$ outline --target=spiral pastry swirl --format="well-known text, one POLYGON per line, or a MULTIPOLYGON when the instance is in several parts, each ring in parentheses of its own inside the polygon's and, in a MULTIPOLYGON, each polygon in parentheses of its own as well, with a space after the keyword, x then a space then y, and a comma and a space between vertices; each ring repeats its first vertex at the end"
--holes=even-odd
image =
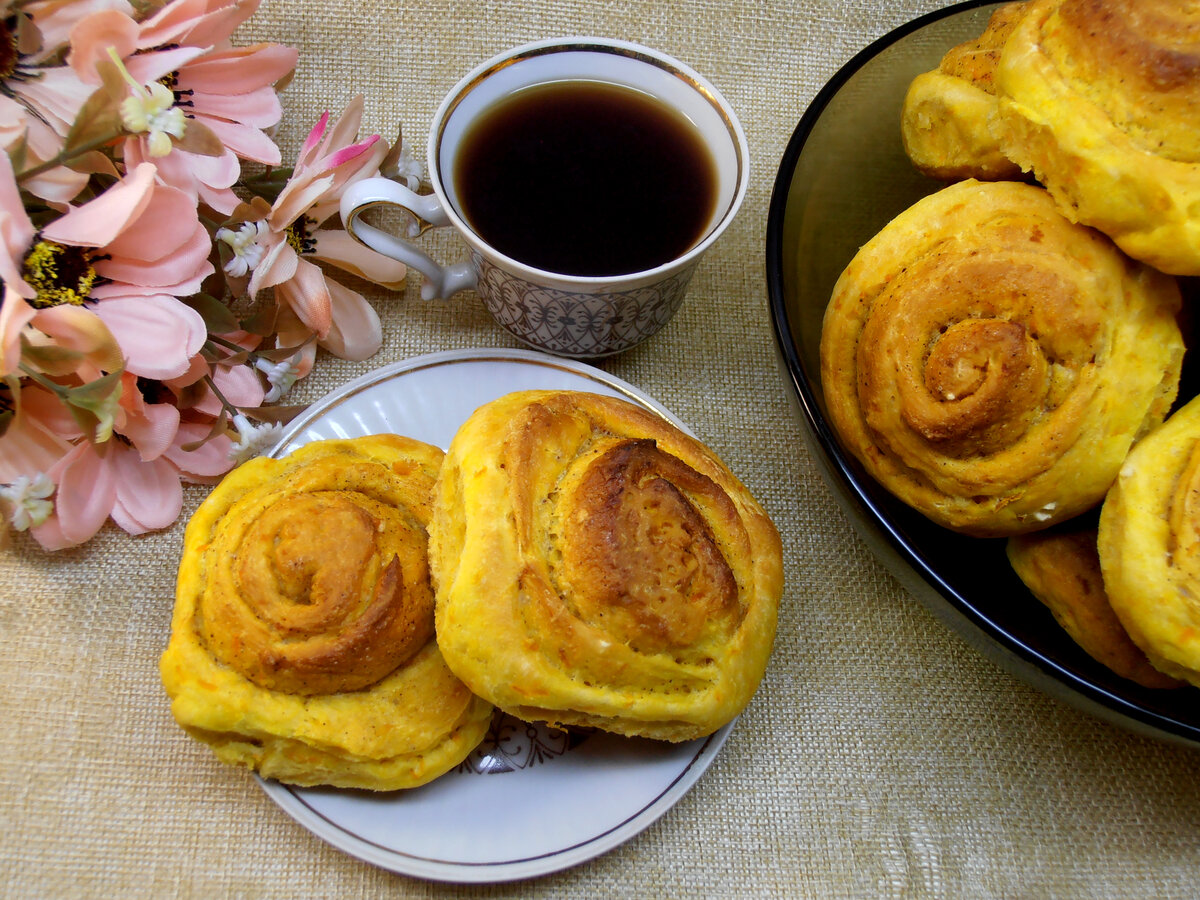
POLYGON ((1184 344, 1175 318, 1181 301, 1175 279, 1129 260, 1099 233, 1065 220, 1044 190, 1020 183, 962 181, 927 197, 897 217, 859 251, 838 280, 823 321, 820 368, 829 417, 844 444, 884 487, 940 525, 977 536, 1003 536, 1044 528, 1100 502, 1135 438, 1164 418, 1177 391, 1184 344))
POLYGON ((1098 546, 1101 569, 1112 607, 1131 637, 1160 671, 1200 687, 1200 462, 1200 398, 1193 399, 1137 444, 1129 455, 1100 512, 1098 546))
POLYGON ((160 667, 175 717, 187 731, 214 748, 220 758, 286 781, 383 789, 416 786, 458 764, 483 737, 491 711, 447 669, 434 640, 434 598, 429 578, 427 533, 432 490, 443 454, 438 448, 392 434, 310 443, 284 459, 254 459, 228 474, 188 522, 171 638, 160 667))
POLYGON ((1005 43, 995 78, 1000 96, 996 132, 1003 154, 1037 177, 1072 219, 1105 231, 1125 252, 1164 271, 1180 275, 1200 275, 1200 85, 1200 6, 1175 0, 1029 0, 1028 10, 1005 43))
POLYGON ((446 662, 476 693, 519 718, 675 741, 707 735, 733 719, 745 706, 761 681, 772 645, 782 585, 780 536, 759 504, 711 451, 661 418, 623 400, 570 391, 526 391, 508 395, 479 408, 454 436, 439 480, 430 532, 431 568, 437 590, 437 634, 446 662))

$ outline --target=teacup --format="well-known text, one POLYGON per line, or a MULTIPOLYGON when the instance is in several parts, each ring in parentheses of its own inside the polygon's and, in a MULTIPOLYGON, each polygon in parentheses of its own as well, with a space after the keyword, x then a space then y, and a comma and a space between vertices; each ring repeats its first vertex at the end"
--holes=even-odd
MULTIPOLYGON (((422 298, 446 298, 473 288, 497 321, 525 344, 559 355, 580 358, 606 356, 632 347, 664 327, 679 307, 697 263, 729 225, 746 194, 749 156, 745 134, 735 114, 716 88, 688 66, 660 52, 626 41, 572 36, 526 44, 492 58, 468 74, 448 93, 433 118, 426 158, 433 194, 419 194, 385 177, 366 179, 350 186, 343 195, 340 214, 349 233, 360 242, 423 273, 422 298), (563 170, 576 154, 550 149, 545 160, 527 159, 526 148, 545 148, 564 118, 592 116, 586 103, 619 105, 591 134, 621 142, 621 129, 638 115, 661 116, 666 137, 646 137, 642 126, 630 126, 627 140, 644 142, 627 158, 617 160, 616 180, 585 184, 598 168, 594 160, 574 176, 563 170), (441 265, 413 243, 417 234, 439 226, 451 226, 468 245, 469 259, 452 265, 441 265), (399 207, 417 220, 405 235, 394 234, 359 218, 362 211, 379 206, 399 207), (688 139, 700 154, 692 160, 706 175, 693 178, 683 160, 688 139), (538 174, 528 185, 502 179, 523 167, 538 174), (499 178, 479 178, 483 165, 499 166, 499 178), (515 188, 512 199, 497 199, 496 185, 515 188), (512 158, 483 159, 507 144, 512 158), (622 173, 648 166, 635 185, 622 173), (665 146, 671 148, 659 163, 645 161, 665 146), (577 250, 581 258, 560 261, 561 254, 577 250), (637 112, 638 103, 656 107, 637 112)), ((627 147, 620 142, 605 155, 619 157, 627 147)))

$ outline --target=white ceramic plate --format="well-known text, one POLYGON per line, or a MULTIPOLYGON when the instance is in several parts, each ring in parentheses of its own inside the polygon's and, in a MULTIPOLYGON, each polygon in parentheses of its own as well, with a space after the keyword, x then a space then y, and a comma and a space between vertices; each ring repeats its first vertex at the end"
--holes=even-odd
MULTIPOLYGON (((461 766, 422 788, 390 793, 295 787, 260 778, 264 791, 303 826, 342 851, 392 871, 439 881, 488 882, 534 877, 587 861, 633 837, 669 810, 708 768, 728 735, 732 723, 708 738, 677 744, 623 738, 599 733, 569 735, 498 715, 485 741, 461 766)), ((315 404, 290 426, 271 455, 282 456, 311 441, 386 432, 403 434, 446 448, 459 425, 480 405, 512 391, 543 388, 581 390, 622 397, 657 412, 684 429, 683 422, 633 386, 589 365, 522 350, 469 350, 433 354, 391 364, 346 385, 315 404)))

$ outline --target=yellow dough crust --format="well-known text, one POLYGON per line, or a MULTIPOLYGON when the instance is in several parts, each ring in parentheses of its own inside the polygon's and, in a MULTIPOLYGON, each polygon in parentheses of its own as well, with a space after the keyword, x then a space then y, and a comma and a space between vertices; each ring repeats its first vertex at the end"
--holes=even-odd
POLYGON ((1093 658, 1120 676, 1152 689, 1179 688, 1183 683, 1157 670, 1129 636, 1110 604, 1104 585, 1097 546, 1097 531, 1095 526, 1077 529, 1046 531, 1011 537, 1006 544, 1007 556, 1014 570, 1036 598, 1046 605, 1066 633, 1093 658))
POLYGON ((992 120, 998 105, 995 74, 1004 43, 1025 10, 1024 2, 1012 2, 996 10, 980 37, 956 46, 945 54, 936 70, 919 74, 909 85, 902 108, 901 131, 905 151, 917 169, 932 177, 947 180, 956 180, 971 177, 987 181, 1019 178, 1020 168, 1002 153, 999 141, 992 131, 992 120))
POLYGON ((177 722, 193 737, 211 746, 220 759, 290 783, 388 790, 418 786, 457 766, 485 736, 492 707, 472 694, 447 668, 433 638, 434 600, 428 574, 427 536, 432 490, 442 459, 441 449, 397 435, 311 442, 283 459, 255 458, 229 473, 195 512, 186 529, 170 639, 159 668, 177 722))
POLYGON ((430 561, 436 589, 438 640, 449 666, 477 693, 518 718, 564 726, 589 726, 626 735, 681 741, 712 733, 733 719, 746 706, 763 676, 773 641, 782 586, 782 554, 779 534, 759 504, 710 450, 660 417, 624 400, 571 391, 526 391, 509 394, 478 409, 453 437, 438 483, 430 535, 430 561))
POLYGON ((1106 232, 1126 253, 1164 271, 1180 275, 1200 275, 1200 6, 1175 0, 1030 0, 1027 11, 1005 44, 996 75, 1000 99, 996 132, 1004 154, 1032 174, 1051 192, 1068 217, 1106 232))
POLYGON ((1138 444, 1129 455, 1101 510, 1098 545, 1102 571, 1112 606, 1131 637, 1159 670, 1200 687, 1200 397, 1189 402, 1138 444))
POLYGON ((1126 258, 1100 233, 1066 221, 1044 189, 1020 183, 966 180, 924 198, 890 222, 858 252, 838 280, 824 318, 821 343, 821 374, 829 419, 844 444, 878 482, 908 504, 944 527, 979 536, 1006 536, 1047 527, 1101 502, 1135 438, 1163 420, 1176 394, 1184 348, 1176 317, 1181 299, 1175 279, 1126 258))

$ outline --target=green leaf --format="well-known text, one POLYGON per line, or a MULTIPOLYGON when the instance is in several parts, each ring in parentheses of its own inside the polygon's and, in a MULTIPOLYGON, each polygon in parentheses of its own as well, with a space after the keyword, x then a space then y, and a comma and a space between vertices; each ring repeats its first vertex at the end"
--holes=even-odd
POLYGON ((64 146, 63 156, 71 156, 77 148, 97 146, 120 136, 124 131, 120 115, 120 104, 128 88, 112 60, 101 59, 96 62, 96 71, 101 75, 102 83, 83 104, 67 135, 64 146))
POLYGON ((199 293, 182 299, 185 304, 198 313, 204 321, 207 331, 214 334, 227 334, 239 330, 240 326, 237 318, 227 306, 215 297, 204 293, 199 293))
POLYGON ((7 151, 14 172, 21 172, 28 167, 28 159, 27 130, 21 136, 7 151))
POLYGON ((393 172, 398 165, 403 149, 403 141, 402 126, 397 128, 397 135, 386 156, 380 164, 379 169, 382 172, 393 172))
POLYGON ((111 438, 113 423, 122 392, 121 369, 80 386, 66 389, 63 397, 76 421, 84 432, 91 435, 94 442, 101 443, 111 438))
POLYGON ((41 50, 43 46, 43 38, 39 29, 29 14, 21 12, 16 15, 16 50, 23 56, 31 55, 41 50))
POLYGON ((60 376, 70 374, 76 370, 78 362, 86 355, 82 352, 51 344, 33 344, 21 336, 21 358, 36 370, 51 376, 60 376))
POLYGON ((89 175, 100 174, 119 179, 120 174, 109 156, 98 150, 94 150, 81 154, 65 163, 66 167, 76 172, 89 175))
POLYGON ((226 425, 228 418, 226 410, 222 409, 209 432, 203 437, 195 441, 186 443, 181 445, 181 449, 186 452, 193 452, 201 447, 210 440, 226 432, 226 425))
POLYGON ((194 118, 188 118, 182 138, 174 140, 175 147, 199 155, 212 157, 221 156, 225 149, 220 139, 206 126, 194 118))
POLYGON ((251 356, 251 351, 230 351, 224 348, 220 348, 210 342, 204 349, 205 359, 213 365, 223 365, 229 367, 242 365, 248 362, 251 356))
POLYGON ((273 304, 263 304, 250 316, 242 320, 241 328, 251 334, 266 336, 274 333, 278 312, 277 306, 273 304))

